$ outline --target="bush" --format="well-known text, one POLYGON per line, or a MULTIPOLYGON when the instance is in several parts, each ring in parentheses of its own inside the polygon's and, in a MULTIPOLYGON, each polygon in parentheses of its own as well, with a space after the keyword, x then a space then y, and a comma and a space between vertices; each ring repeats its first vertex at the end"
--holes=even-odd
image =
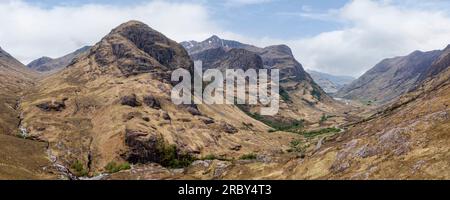
POLYGON ((78 160, 73 163, 72 162, 71 168, 74 172, 73 171, 74 175, 75 175, 79 177, 87 176, 88 174, 88 170, 85 169, 83 163, 80 161, 78 160))
POLYGON ((314 86, 312 92, 311 90, 311 95, 316 98, 316 99, 320 101, 321 99, 321 93, 319 89, 315 87, 314 86))
POLYGON ((202 158, 202 160, 217 160, 218 158, 218 157, 212 154, 210 154, 202 158))
POLYGON ((106 165, 105 170, 109 173, 114 173, 125 170, 131 169, 131 165, 127 162, 120 164, 118 164, 114 162, 111 162, 106 165))
POLYGON ((167 145, 164 141, 160 140, 159 142, 158 140, 157 151, 160 153, 161 157, 160 162, 159 162, 162 166, 170 168, 183 168, 188 166, 197 159, 188 154, 184 153, 179 153, 177 149, 176 145, 167 145))
POLYGON ((320 120, 320 123, 322 123, 328 120, 328 116, 325 114, 323 114, 320 120))
POLYGON ((290 146, 291 147, 288 151, 288 152, 292 152, 305 153, 307 147, 308 149, 309 145, 310 144, 302 144, 302 141, 298 139, 295 139, 291 141, 290 146))
POLYGON ((240 159, 241 160, 253 160, 257 159, 257 155, 252 153, 248 154, 246 154, 241 156, 240 159))
POLYGON ((297 139, 293 140, 291 142, 291 147, 295 147, 299 145, 301 142, 301 140, 297 139))
POLYGON ((286 102, 291 102, 291 99, 287 91, 280 87, 280 91, 279 94, 282 100, 284 100, 286 102))

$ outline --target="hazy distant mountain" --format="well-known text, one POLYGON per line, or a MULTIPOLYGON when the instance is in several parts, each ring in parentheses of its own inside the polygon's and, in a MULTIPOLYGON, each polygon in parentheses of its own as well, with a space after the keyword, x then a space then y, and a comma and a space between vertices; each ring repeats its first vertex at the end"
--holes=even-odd
POLYGON ((307 70, 307 71, 311 76, 313 79, 326 93, 331 94, 335 93, 342 88, 350 83, 356 79, 350 76, 337 76, 321 72, 311 70, 307 70))
POLYGON ((89 46, 85 46, 73 52, 62 57, 53 59, 48 57, 43 57, 35 60, 28 64, 27 66, 32 69, 42 72, 46 72, 60 69, 65 67, 70 64, 71 61, 78 56, 88 51, 91 47, 89 46))
POLYGON ((416 51, 406 56, 392 58, 386 59, 382 61, 355 81, 338 91, 337 96, 350 99, 355 99, 367 102, 384 103, 396 98, 419 85, 424 78, 432 65, 436 60, 441 55, 443 51, 438 50, 426 52, 416 51))

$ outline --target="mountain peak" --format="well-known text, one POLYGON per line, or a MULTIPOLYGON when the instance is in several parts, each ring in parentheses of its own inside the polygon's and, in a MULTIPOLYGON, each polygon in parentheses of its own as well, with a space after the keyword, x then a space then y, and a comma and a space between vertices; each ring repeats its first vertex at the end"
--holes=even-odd
POLYGON ((450 51, 450 44, 448 45, 447 46, 443 51, 450 51))
POLYGON ((0 47, 0 58, 3 57, 11 57, 11 55, 5 51, 0 47))
POLYGON ((212 35, 210 38, 206 39, 206 41, 211 40, 223 40, 221 38, 216 35, 212 35))
POLYGON ((293 56, 293 54, 291 48, 286 45, 282 44, 281 45, 277 45, 269 46, 263 49, 276 51, 287 55, 293 56))
POLYGON ((137 74, 154 71, 156 69, 161 69, 160 71, 168 72, 168 71, 179 68, 191 68, 192 64, 186 51, 183 47, 174 41, 168 38, 161 33, 151 28, 147 25, 138 21, 130 21, 120 25, 111 31, 111 33, 106 36, 91 50, 91 54, 95 54, 95 58, 100 65, 104 66, 116 63, 123 75, 127 76, 137 74))
POLYGON ((120 24, 119 26, 114 29, 113 28, 113 32, 117 30, 125 29, 134 27, 139 26, 145 26, 149 27, 144 23, 136 20, 130 20, 130 21, 120 24))

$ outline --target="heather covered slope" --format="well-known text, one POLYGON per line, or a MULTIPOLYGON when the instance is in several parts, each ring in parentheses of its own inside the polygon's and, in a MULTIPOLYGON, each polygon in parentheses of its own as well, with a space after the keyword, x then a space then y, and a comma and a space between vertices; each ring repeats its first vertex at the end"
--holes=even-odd
POLYGON ((432 67, 438 74, 428 76, 422 85, 404 95, 394 104, 388 107, 383 111, 363 121, 352 125, 344 132, 329 135, 325 134, 320 136, 315 142, 301 139, 291 143, 301 147, 296 154, 285 153, 260 156, 250 161, 237 160, 233 161, 214 160, 198 161, 182 172, 165 169, 155 166, 149 166, 112 175, 107 179, 151 179, 155 178, 162 179, 449 179, 450 137, 449 133, 450 127, 450 68, 448 64, 449 55, 439 57, 440 62, 436 62, 432 67))
POLYGON ((209 155, 231 158, 254 152, 266 152, 279 151, 287 148, 291 139, 298 136, 292 134, 282 133, 276 135, 267 133, 270 127, 249 117, 234 105, 194 105, 176 106, 171 102, 170 93, 173 86, 170 80, 171 71, 179 68, 192 69, 193 64, 184 48, 146 25, 136 21, 130 21, 113 30, 98 43, 86 54, 74 60, 67 68, 40 81, 32 94, 25 96, 22 105, 24 112, 23 124, 32 138, 48 142, 50 151, 59 164, 66 166, 76 176, 85 176, 107 171, 105 167, 113 163, 122 164, 129 163, 138 164, 159 163, 167 167, 182 167, 193 157, 200 158, 209 155))
POLYGON ((368 102, 382 104, 393 100, 412 89, 421 83, 422 80, 433 63, 442 53, 442 51, 438 50, 436 51, 424 52, 416 51, 406 56, 391 58, 382 61, 355 81, 338 91, 336 96, 349 99, 359 100, 363 102, 368 102))
MULTIPOLYGON (((280 69, 280 86, 281 102, 279 114, 274 121, 304 120, 309 124, 317 124, 323 115, 336 116, 334 124, 338 124, 345 120, 342 114, 344 109, 350 109, 335 101, 324 92, 320 86, 316 84, 300 63, 295 59, 291 50, 287 45, 275 45, 262 48, 234 41, 222 39, 216 36, 213 36, 201 42, 191 41, 181 43, 188 52, 193 60, 202 60, 204 69, 216 68, 223 69, 227 67, 235 69, 280 69), (244 61, 242 57, 247 58, 244 61), (233 66, 229 67, 232 62, 233 66)), ((247 109, 247 113, 252 111, 247 109)))
POLYGON ((0 121, 0 128, 1 134, 16 134, 17 127, 19 123, 19 119, 18 117, 20 114, 18 110, 18 103, 22 94, 30 87, 33 85, 33 82, 36 77, 36 74, 27 68, 9 54, 0 48, 0 102, 1 100, 0 109, 1 114, 0 121))
POLYGON ((40 179, 57 178, 48 172, 44 167, 50 167, 51 163, 46 154, 46 144, 44 143, 19 138, 20 134, 21 118, 21 97, 27 93, 28 89, 32 87, 37 76, 35 73, 28 69, 22 64, 9 54, 0 48, 0 179, 40 179))

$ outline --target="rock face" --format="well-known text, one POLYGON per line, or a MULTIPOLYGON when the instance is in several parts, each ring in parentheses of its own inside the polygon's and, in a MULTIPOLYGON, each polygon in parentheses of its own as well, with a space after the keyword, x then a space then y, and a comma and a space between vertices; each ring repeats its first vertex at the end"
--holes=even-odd
POLYGON ((41 72, 45 72, 56 71, 62 69, 67 66, 71 63, 73 59, 79 56, 84 53, 88 52, 91 47, 90 46, 86 46, 76 50, 76 51, 62 57, 53 59, 48 57, 43 57, 35 60, 30 63, 26 66, 37 71, 41 72))
POLYGON ((382 61, 355 81, 340 90, 336 96, 349 99, 356 99, 365 102, 372 102, 382 104, 392 100, 407 92, 420 84, 427 72, 435 61, 442 53, 442 51, 436 51, 424 52, 416 51, 407 56, 386 59, 382 61))
POLYGON ((258 50, 259 48, 249 45, 240 43, 240 42, 230 40, 226 40, 222 39, 215 35, 214 35, 209 38, 203 41, 204 42, 190 41, 182 42, 181 44, 191 55, 199 53, 209 49, 216 49, 220 47, 226 49, 224 50, 229 50, 235 48, 252 50, 258 50))
POLYGON ((162 34, 139 22, 133 21, 116 28, 98 44, 94 47, 90 54, 95 56, 96 62, 103 66, 116 64, 123 75, 128 76, 151 72, 167 77, 171 71, 178 68, 182 68, 191 69, 193 65, 185 50, 175 42, 167 38, 162 34))
POLYGON ((242 56, 246 50, 247 54, 250 52, 254 53, 253 57, 259 56, 262 61, 263 67, 258 68, 263 68, 274 69, 272 68, 280 69, 280 82, 286 82, 293 81, 297 82, 306 81, 315 85, 311 78, 304 70, 301 64, 297 61, 295 59, 290 48, 285 45, 277 45, 261 48, 235 41, 221 39, 217 36, 213 36, 202 42, 190 41, 181 43, 188 52, 193 60, 202 60, 206 68, 211 67, 211 64, 215 62, 217 68, 217 64, 224 57, 228 57, 229 60, 232 57, 243 59, 242 56))
POLYGON ((329 94, 333 94, 344 87, 349 84, 353 81, 355 80, 355 78, 348 76, 337 76, 325 73, 315 71, 311 70, 307 70, 307 71, 311 76, 316 83, 327 93, 329 94))
MULTIPOLYGON (((74 174, 85 174, 92 175, 99 172, 104 172, 107 165, 114 162, 119 163, 127 162, 139 164, 147 164, 151 162, 178 167, 188 162, 193 157, 202 157, 208 155, 221 155, 232 158, 256 151, 264 152, 287 147, 293 136, 289 134, 272 135, 268 133, 269 127, 262 123, 251 118, 233 105, 174 105, 171 100, 171 91, 173 84, 170 80, 171 71, 179 68, 192 69, 193 63, 185 49, 180 45, 140 22, 130 21, 117 27, 91 48, 89 52, 74 59, 66 68, 39 81, 32 93, 26 95, 23 99, 23 127, 28 130, 29 136, 49 143, 49 147, 61 165, 66 166, 74 174), (55 106, 61 99, 65 99, 63 110, 55 106), (253 124, 252 130, 243 127, 242 121, 253 124), (228 125, 224 127, 218 122, 226 121, 228 125)), ((234 62, 254 62, 255 54, 249 57, 243 57, 234 62)), ((256 65, 260 65, 262 61, 257 59, 256 65)))
MULTIPOLYGON (((294 57, 290 48, 285 45, 277 45, 261 48, 235 41, 221 39, 217 36, 213 36, 201 42, 191 41, 181 43, 188 52, 193 60, 201 60, 203 63, 203 69, 209 69, 214 68, 223 70, 227 68, 248 70, 247 69, 280 69, 280 89, 282 96, 282 100, 286 103, 281 105, 281 110, 278 118, 282 121, 286 118, 304 119, 313 123, 319 121, 320 116, 326 113, 329 115, 335 115, 335 110, 342 107, 331 98, 317 85, 299 62, 294 57)), ((248 113, 253 111, 246 110, 248 113)))
POLYGON ((225 51, 224 48, 218 48, 214 49, 209 49, 200 53, 192 55, 192 60, 202 60, 203 64, 203 70, 212 69, 218 69, 222 70, 229 69, 241 69, 245 70, 250 69, 264 69, 262 58, 257 54, 253 52, 249 51, 245 49, 232 49, 228 51, 225 51))

